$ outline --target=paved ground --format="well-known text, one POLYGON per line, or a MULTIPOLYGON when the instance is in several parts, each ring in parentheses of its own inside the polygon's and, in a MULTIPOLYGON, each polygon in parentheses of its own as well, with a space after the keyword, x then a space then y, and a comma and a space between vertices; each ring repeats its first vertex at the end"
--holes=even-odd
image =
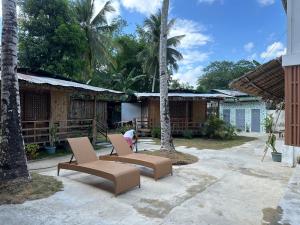
MULTIPOLYGON (((64 182, 64 190, 46 199, 27 202, 21 205, 10 205, 0 206, 0 224, 10 225, 61 224, 99 224, 112 225, 116 224, 141 225, 163 224, 232 225, 245 225, 276 224, 281 219, 277 209, 278 204, 283 195, 294 169, 283 166, 279 163, 273 163, 268 155, 264 163, 260 162, 264 142, 263 138, 231 149, 217 150, 200 150, 191 148, 177 147, 177 150, 193 154, 199 157, 199 163, 174 168, 174 176, 170 176, 156 182, 150 178, 142 177, 142 189, 135 189, 117 197, 99 187, 111 188, 109 182, 92 176, 64 170, 58 178, 64 182)), ((51 167, 57 163, 57 159, 30 163, 30 169, 41 167, 51 167)), ((146 141, 140 148, 156 149, 160 147, 146 141)), ((55 168, 48 168, 43 170, 44 174, 53 175, 57 174, 55 168)), ((110 150, 106 149, 99 154, 104 154, 110 150)), ((66 160, 64 156, 60 161, 66 160)))

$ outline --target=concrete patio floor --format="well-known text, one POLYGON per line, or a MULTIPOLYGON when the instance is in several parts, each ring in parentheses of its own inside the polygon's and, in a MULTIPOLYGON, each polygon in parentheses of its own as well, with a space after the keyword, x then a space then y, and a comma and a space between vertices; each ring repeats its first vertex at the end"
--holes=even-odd
MULTIPOLYGON (((28 201, 20 205, 6 205, 0 206, 0 224, 11 225, 60 224, 87 224, 112 225, 116 224, 141 225, 163 224, 232 225, 244 225, 277 224, 281 217, 277 209, 280 200, 283 196, 294 169, 285 167, 279 163, 272 162, 269 155, 263 164, 260 160, 264 145, 264 139, 260 137, 259 139, 234 148, 221 150, 201 150, 179 146, 177 150, 199 156, 199 161, 194 164, 174 168, 174 175, 167 177, 156 182, 149 177, 141 177, 141 188, 134 189, 117 197, 102 188, 111 188, 111 184, 107 181, 97 177, 70 171, 61 171, 61 176, 57 178, 64 182, 64 190, 46 199, 28 201)), ((58 161, 67 160, 68 156, 54 159, 35 162, 30 164, 30 168, 51 167, 38 172, 49 175, 56 176, 56 169, 50 166, 56 165, 58 161)), ((160 147, 145 139, 139 149, 157 149, 160 147)), ((106 149, 99 152, 101 154, 107 153, 110 149, 106 149)))

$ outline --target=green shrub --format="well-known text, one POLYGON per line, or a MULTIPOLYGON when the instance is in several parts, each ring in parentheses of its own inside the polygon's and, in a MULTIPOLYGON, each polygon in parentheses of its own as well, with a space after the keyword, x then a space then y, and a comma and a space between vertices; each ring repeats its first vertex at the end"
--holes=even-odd
POLYGON ((264 125, 266 133, 273 133, 274 124, 274 120, 273 115, 268 115, 264 120, 264 125))
POLYGON ((34 144, 27 144, 26 143, 25 148, 26 155, 29 160, 36 159, 39 153, 38 154, 39 146, 40 145, 34 144))
POLYGON ((202 135, 213 139, 219 139, 228 140, 233 138, 237 135, 235 129, 232 125, 228 124, 217 116, 213 115, 214 116, 210 116, 206 123, 204 124, 202 132, 202 135))
POLYGON ((154 127, 151 131, 151 136, 154 138, 161 138, 161 128, 157 127, 155 129, 154 127))
POLYGON ((187 139, 192 139, 193 137, 193 132, 190 130, 184 130, 183 133, 183 137, 187 139))

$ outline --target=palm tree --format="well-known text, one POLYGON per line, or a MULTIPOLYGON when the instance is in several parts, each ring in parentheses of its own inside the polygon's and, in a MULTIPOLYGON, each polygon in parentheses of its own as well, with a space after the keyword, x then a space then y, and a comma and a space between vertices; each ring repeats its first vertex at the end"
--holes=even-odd
POLYGON ((88 47, 85 56, 88 66, 86 77, 85 76, 86 81, 91 78, 91 76, 98 62, 105 62, 109 61, 108 47, 110 40, 108 33, 112 30, 112 26, 109 25, 107 21, 107 14, 116 10, 112 6, 110 1, 107 1, 101 10, 93 18, 94 12, 94 8, 95 0, 76 0, 75 5, 75 9, 77 16, 77 18, 81 26, 85 33, 86 38, 88 47))
POLYGON ((161 150, 175 151, 171 134, 171 127, 169 110, 168 89, 169 83, 168 85, 169 77, 167 65, 168 61, 167 56, 168 29, 168 16, 169 0, 164 0, 163 2, 161 20, 160 44, 159 52, 160 72, 160 109, 161 131, 161 150))
POLYGON ((16 0, 2 0, 3 24, 2 30, 1 69, 1 136, 0 161, 0 178, 1 182, 14 181, 24 182, 29 181, 30 177, 27 167, 27 163, 24 148, 24 143, 21 130, 20 107, 19 89, 17 73, 17 23, 16 0))
MULTIPOLYGON (((155 85, 158 80, 157 76, 159 72, 159 47, 160 43, 161 23, 161 9, 155 14, 151 15, 149 18, 144 21, 144 29, 140 30, 140 34, 145 40, 148 43, 145 49, 140 52, 138 56, 139 60, 143 62, 144 71, 148 74, 152 75, 152 92, 156 91, 155 90, 155 85)), ((167 39, 167 64, 169 72, 171 73, 178 70, 178 61, 184 59, 181 53, 175 49, 179 44, 184 35, 176 36, 167 39)), ((167 33, 168 35, 175 23, 175 18, 169 21, 167 28, 167 33)))

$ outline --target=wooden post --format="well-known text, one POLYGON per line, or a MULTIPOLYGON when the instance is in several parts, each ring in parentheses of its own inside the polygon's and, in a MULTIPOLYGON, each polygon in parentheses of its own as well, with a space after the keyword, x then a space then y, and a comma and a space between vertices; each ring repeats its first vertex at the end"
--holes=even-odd
POLYGON ((188 101, 186 101, 185 117, 185 130, 189 129, 188 128, 188 101))
POLYGON ((96 145, 97 135, 97 117, 96 112, 97 106, 96 108, 97 104, 97 101, 96 96, 95 94, 94 99, 93 115, 92 131, 92 141, 93 145, 96 145))

